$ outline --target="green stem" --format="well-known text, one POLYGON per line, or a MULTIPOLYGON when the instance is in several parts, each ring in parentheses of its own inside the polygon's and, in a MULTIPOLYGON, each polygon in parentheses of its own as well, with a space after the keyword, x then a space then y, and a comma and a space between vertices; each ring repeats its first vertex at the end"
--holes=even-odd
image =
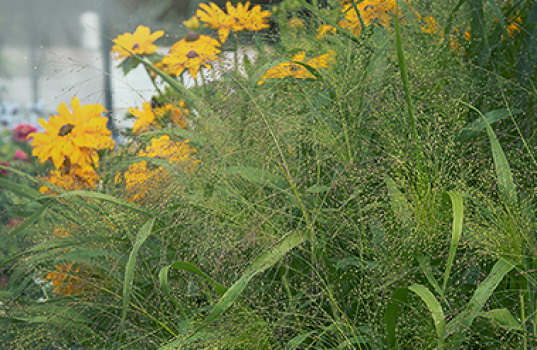
POLYGON ((144 67, 154 87, 159 95, 162 95, 162 92, 157 85, 154 78, 153 77, 148 67, 144 65, 144 67))
POLYGON ((396 13, 395 20, 396 42, 398 61, 401 77, 403 83, 404 95, 407 106, 407 112, 411 125, 411 130, 414 147, 414 154, 419 174, 422 174, 423 156, 416 125, 416 119, 412 100, 409 87, 408 72, 403 50, 399 24, 399 8, 396 4, 395 13, 396 13))

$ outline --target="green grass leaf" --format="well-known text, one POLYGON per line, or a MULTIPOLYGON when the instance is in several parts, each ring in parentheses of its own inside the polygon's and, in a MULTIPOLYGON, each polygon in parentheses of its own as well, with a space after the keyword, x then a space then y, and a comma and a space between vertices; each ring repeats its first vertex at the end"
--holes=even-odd
MULTIPOLYGON (((201 325, 196 332, 192 333, 190 337, 195 336, 202 328, 215 320, 233 304, 244 290, 252 278, 274 265, 290 251, 304 242, 308 239, 306 233, 299 230, 288 235, 260 255, 255 260, 244 272, 237 282, 234 283, 223 295, 214 307, 211 313, 203 320, 201 325)), ((188 338, 182 338, 171 342, 158 349, 164 350, 177 348, 189 340, 188 338)))
POLYGON ((463 214, 463 200, 461 194, 457 192, 447 192, 447 193, 451 199, 452 205, 453 215, 453 219, 451 241, 450 248, 445 270, 444 277, 441 294, 442 298, 444 296, 446 288, 449 278, 457 250, 460 239, 462 234, 463 214))
POLYGON ((140 248, 150 234, 152 230, 155 221, 155 217, 145 224, 140 230, 136 238, 135 243, 131 252, 126 266, 125 277, 123 288, 123 302, 121 323, 123 325, 126 318, 127 310, 132 290, 132 283, 134 275, 134 271, 136 263, 136 259, 140 248))
POLYGON ((11 232, 9 235, 13 237, 18 235, 22 232, 36 220, 43 215, 47 208, 52 205, 55 200, 51 199, 46 202, 37 210, 29 217, 18 227, 11 232))
POLYGON ((500 309, 495 309, 484 312, 479 313, 479 317, 483 317, 488 319, 499 326, 503 328, 511 331, 515 330, 516 331, 524 331, 524 327, 520 324, 508 310, 504 308, 500 309))
POLYGON ((385 323, 387 327, 387 344, 388 349, 392 349, 396 348, 396 336, 395 332, 397 315, 401 312, 401 304, 406 303, 407 301, 409 291, 414 292, 426 305, 432 316, 437 335, 438 348, 443 348, 446 329, 443 310, 439 302, 428 288, 420 284, 414 284, 409 287, 401 288, 396 291, 392 297, 392 301, 387 307, 385 315, 385 323))
POLYGON ((474 320, 480 313, 486 302, 503 279, 515 266, 514 264, 502 258, 495 264, 486 279, 481 283, 479 285, 464 311, 455 317, 446 327, 446 336, 455 335, 453 349, 460 349, 464 338, 465 331, 470 328, 474 320))
POLYGON ((511 169, 504 152, 492 128, 484 116, 483 119, 486 124, 486 128, 489 139, 491 145, 497 179, 500 192, 505 202, 510 205, 516 205, 518 201, 515 184, 514 185, 511 169))
POLYGON ((208 283, 214 287, 217 293, 221 296, 227 291, 227 288, 223 285, 215 281, 208 275, 194 265, 186 262, 178 261, 161 269, 159 273, 159 279, 160 285, 163 291, 168 298, 177 306, 182 310, 182 307, 171 295, 169 287, 168 278, 168 273, 170 269, 177 269, 192 272, 197 274, 205 279, 208 283))

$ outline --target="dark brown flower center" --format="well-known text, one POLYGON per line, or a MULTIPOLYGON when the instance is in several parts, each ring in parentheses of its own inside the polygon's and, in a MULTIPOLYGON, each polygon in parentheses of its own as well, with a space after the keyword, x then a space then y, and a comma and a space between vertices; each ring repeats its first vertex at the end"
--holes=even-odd
POLYGON ((194 31, 189 31, 186 36, 185 39, 187 42, 192 42, 198 40, 200 36, 199 33, 198 33, 194 31))
POLYGON ((58 133, 58 136, 65 136, 69 134, 74 128, 74 125, 70 124, 64 124, 60 129, 58 133))
POLYGON ((194 50, 192 50, 188 52, 186 56, 188 56, 186 57, 192 59, 200 56, 199 55, 195 50, 194 50))

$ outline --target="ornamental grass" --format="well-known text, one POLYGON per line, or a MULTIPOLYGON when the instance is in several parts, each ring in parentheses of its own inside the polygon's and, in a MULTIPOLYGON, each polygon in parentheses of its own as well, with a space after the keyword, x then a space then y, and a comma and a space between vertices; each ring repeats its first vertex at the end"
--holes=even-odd
POLYGON ((152 99, 128 110, 134 125, 120 132, 123 142, 114 142, 101 105, 86 105, 77 98, 57 108, 59 113, 39 122, 46 131, 30 133, 32 149, 19 136, 7 137, 10 153, 1 153, 0 166, 1 274, 0 332, 3 346, 12 349, 528 349, 537 348, 537 239, 536 235, 537 123, 537 4, 532 1, 331 1, 327 3, 287 0, 273 6, 202 3, 185 23, 190 31, 167 49, 156 44, 163 33, 145 27, 117 36, 112 50, 125 74, 140 64, 160 89, 152 99), (27 160, 11 160, 18 146, 33 157, 27 160), (233 58, 227 70, 221 68, 230 49, 233 58), (193 87, 182 82, 195 77, 193 87), (251 55, 241 57, 245 47, 251 55))

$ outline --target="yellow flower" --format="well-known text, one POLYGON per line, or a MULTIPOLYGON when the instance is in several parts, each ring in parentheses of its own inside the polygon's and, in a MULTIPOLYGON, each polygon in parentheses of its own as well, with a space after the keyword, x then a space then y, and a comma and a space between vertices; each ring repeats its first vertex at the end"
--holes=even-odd
POLYGON ((175 142, 171 140, 169 136, 165 135, 151 140, 151 145, 147 146, 145 151, 142 150, 138 152, 138 156, 164 159, 170 163, 179 165, 180 164, 189 168, 194 164, 200 162, 193 159, 192 156, 197 151, 189 146, 189 139, 181 142, 175 142))
POLYGON ((133 34, 127 33, 122 34, 113 40, 115 44, 112 48, 111 53, 116 55, 115 59, 119 60, 126 57, 130 57, 133 53, 137 55, 152 54, 156 52, 157 46, 153 44, 153 42, 164 35, 164 31, 157 31, 151 34, 149 28, 144 26, 140 25, 133 34))
POLYGON ((183 24, 189 29, 195 31, 199 30, 200 27, 200 23, 197 17, 195 16, 194 15, 191 19, 183 21, 183 24))
POLYGON ((223 43, 226 41, 230 31, 234 22, 233 18, 229 16, 216 4, 211 2, 209 5, 203 3, 199 5, 200 9, 197 10, 196 15, 201 21, 206 23, 210 28, 214 30, 218 30, 218 36, 221 43, 223 43))
POLYGON ((249 11, 250 2, 246 2, 244 6, 241 3, 237 4, 237 9, 233 10, 231 4, 228 2, 226 6, 228 10, 228 14, 234 18, 235 22, 233 31, 238 31, 244 30, 253 31, 258 31, 270 28, 270 24, 268 22, 271 12, 267 10, 262 10, 260 5, 256 5, 249 11))
POLYGON ((145 197, 146 197, 150 189, 151 184, 155 185, 162 181, 164 170, 161 166, 156 169, 149 169, 147 161, 144 160, 137 163, 130 165, 126 172, 124 174, 118 173, 115 178, 115 183, 121 183, 125 179, 125 188, 127 199, 127 201, 132 201, 139 202, 145 197))
MULTIPOLYGON (((92 166, 87 165, 83 167, 76 165, 69 170, 68 172, 55 170, 51 171, 48 176, 43 179, 49 183, 67 191, 90 189, 94 189, 100 180, 100 178, 92 166)), ((53 190, 45 185, 40 187, 39 191, 44 194, 51 195, 58 194, 53 190)))
MULTIPOLYGON (((366 0, 357 4, 356 7, 360 13, 361 18, 365 26, 367 27, 374 23, 383 26, 388 26, 392 17, 395 12, 396 4, 396 0, 366 0)), ((338 22, 341 27, 350 31, 352 31, 353 35, 358 36, 362 30, 360 21, 352 3, 343 6, 342 11, 344 18, 338 22)))
POLYGON ((422 18, 426 25, 421 27, 421 30, 426 33, 435 35, 441 33, 441 29, 437 24, 435 20, 432 16, 429 16, 422 18))
POLYGON ((318 28, 318 32, 317 39, 322 39, 328 34, 334 34, 337 32, 336 28, 330 25, 326 24, 323 25, 322 25, 318 28))
POLYGON ((264 79, 271 79, 291 77, 300 79, 315 78, 315 76, 303 66, 293 62, 303 62, 307 65, 313 68, 327 68, 334 59, 335 53, 331 49, 329 53, 316 57, 305 62, 305 52, 299 52, 292 58, 290 62, 284 62, 272 68, 265 72, 258 83, 258 85, 264 84, 264 79))
MULTIPOLYGON (((149 196, 152 188, 161 188, 166 182, 170 175, 163 167, 151 168, 145 160, 139 162, 131 165, 124 174, 117 174, 115 180, 116 184, 125 181, 125 188, 128 201, 133 201, 140 202, 149 196)), ((151 144, 146 147, 146 149, 138 152, 137 156, 142 157, 157 158, 165 160, 172 164, 180 166, 185 170, 192 170, 195 164, 200 163, 191 156, 197 151, 189 146, 189 139, 182 142, 175 142, 165 135, 159 138, 152 139, 151 144)))
POLYGON ((300 18, 294 17, 289 20, 288 24, 290 28, 299 29, 303 29, 305 28, 305 24, 304 23, 300 18))
POLYGON ((39 119, 40 124, 46 131, 42 133, 33 133, 28 136, 33 137, 32 146, 32 155, 36 156, 42 164, 50 158, 56 168, 60 169, 66 160, 73 166, 77 165, 84 167, 93 163, 98 167, 98 156, 95 150, 110 149, 114 147, 114 142, 111 138, 111 132, 106 128, 107 118, 102 116, 105 108, 98 104, 81 106, 79 99, 75 97, 71 101, 72 114, 64 102, 58 108, 59 115, 50 116, 48 123, 43 119, 39 119))
MULTIPOLYGON (((183 129, 187 128, 186 116, 188 112, 188 110, 184 108, 180 108, 176 107, 172 104, 169 103, 164 106, 154 108, 154 112, 156 119, 161 120, 166 123, 168 120, 175 125, 183 129)), ((180 101, 180 107, 184 107, 184 101, 180 101)))
POLYGON ((231 31, 237 32, 245 30, 252 31, 257 31, 269 28, 268 19, 271 15, 271 11, 263 11, 258 4, 249 10, 250 2, 243 4, 239 2, 235 8, 229 1, 226 4, 227 15, 217 4, 211 3, 208 5, 204 4, 200 4, 200 9, 197 10, 196 14, 202 22, 204 22, 212 29, 218 31, 218 36, 221 43, 226 41, 231 31))
POLYGON ((68 237, 70 234, 69 230, 65 228, 55 228, 53 232, 53 234, 55 237, 62 238, 68 237))
POLYGON ((80 267, 73 268, 73 263, 62 263, 56 266, 56 271, 48 273, 45 277, 45 279, 50 280, 54 288, 54 293, 60 294, 66 296, 70 296, 82 293, 83 292, 88 289, 89 284, 83 281, 79 276, 80 271, 80 267))
POLYGON ((152 108, 150 103, 144 102, 142 106, 142 111, 134 108, 129 108, 129 113, 133 115, 137 118, 133 126, 133 133, 139 134, 148 130, 151 124, 155 124, 155 115, 152 108))
MULTIPOLYGON (((510 16, 507 22, 508 22, 506 29, 510 38, 514 38, 517 33, 521 30, 522 19, 520 16, 514 17, 515 16, 510 16)), ((521 12, 518 9, 516 13, 517 15, 521 12)), ((505 39, 503 35, 502 34, 502 39, 505 39)))
POLYGON ((209 62, 216 59, 218 54, 221 52, 219 48, 221 46, 217 40, 205 35, 198 35, 191 37, 187 36, 174 44, 171 48, 169 54, 162 59, 163 64, 167 66, 169 71, 174 75, 179 76, 186 68, 193 78, 197 78, 198 70, 203 66, 207 68, 211 67, 209 62))

